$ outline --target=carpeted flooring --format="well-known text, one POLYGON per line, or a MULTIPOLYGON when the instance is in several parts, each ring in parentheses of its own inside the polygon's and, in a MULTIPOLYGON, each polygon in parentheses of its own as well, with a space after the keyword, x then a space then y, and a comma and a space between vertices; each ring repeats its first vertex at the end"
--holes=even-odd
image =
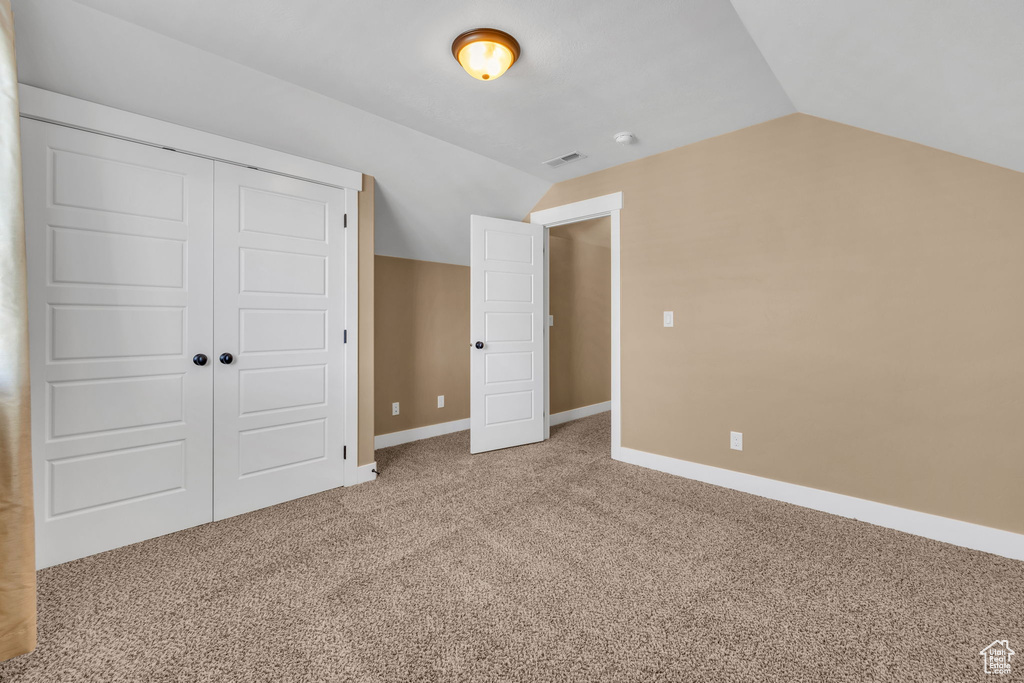
MULTIPOLYGON (((985 681, 979 651, 998 637, 1024 653, 1024 564, 611 461, 608 416, 601 415, 553 428, 550 442, 478 456, 468 455, 468 432, 378 451, 381 480, 351 489, 340 489, 48 569, 39 573, 40 643, 37 652, 0 665, 1 681, 204 681, 527 681, 985 681)), ((1011 675, 1001 680, 1024 678, 1024 654, 1011 675)))

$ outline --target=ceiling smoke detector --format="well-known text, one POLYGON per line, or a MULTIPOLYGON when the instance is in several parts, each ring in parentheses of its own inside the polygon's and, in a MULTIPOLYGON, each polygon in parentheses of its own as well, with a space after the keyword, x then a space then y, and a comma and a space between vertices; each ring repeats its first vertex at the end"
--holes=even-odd
POLYGON ((583 159, 587 158, 586 155, 576 151, 569 153, 544 162, 543 163, 551 168, 555 168, 583 159))
POLYGON ((637 138, 633 133, 629 132, 620 132, 616 134, 615 133, 614 138, 615 142, 622 145, 631 145, 637 142, 637 138))

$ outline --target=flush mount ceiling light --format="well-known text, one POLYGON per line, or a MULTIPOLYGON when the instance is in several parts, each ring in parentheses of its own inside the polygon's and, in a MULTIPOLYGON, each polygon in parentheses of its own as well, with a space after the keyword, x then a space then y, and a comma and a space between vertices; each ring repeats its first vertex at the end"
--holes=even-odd
POLYGON ((520 54, 520 45, 514 37, 500 30, 487 28, 478 28, 463 33, 456 38, 452 45, 452 53, 455 58, 471 76, 479 80, 494 80, 506 72, 517 60, 520 54))

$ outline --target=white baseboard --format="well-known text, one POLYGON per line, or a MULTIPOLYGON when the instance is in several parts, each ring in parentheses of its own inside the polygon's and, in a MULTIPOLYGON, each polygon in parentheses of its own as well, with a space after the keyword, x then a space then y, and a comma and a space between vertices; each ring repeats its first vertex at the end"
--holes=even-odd
POLYGON ((408 430, 375 436, 374 445, 375 449, 385 448, 446 434, 468 430, 470 426, 470 418, 458 420, 421 427, 408 430))
POLYGON ((366 465, 357 467, 354 481, 347 485, 352 486, 371 481, 373 481, 378 477, 375 471, 376 465, 375 461, 366 465))
MULTIPOLYGON (((462 431, 470 429, 470 418, 458 420, 421 427, 408 430, 375 436, 374 445, 375 449, 386 448, 446 434, 462 431)), ((609 401, 550 415, 550 424, 555 425, 611 410, 611 402, 609 401)))
POLYGON ((549 421, 552 426, 589 416, 594 415, 611 410, 611 401, 586 406, 550 415, 549 421))
POLYGON ((1017 560, 1024 560, 1024 535, 966 522, 803 486, 627 448, 622 446, 613 452, 613 459, 647 468, 821 511, 858 520, 936 540, 1017 560))

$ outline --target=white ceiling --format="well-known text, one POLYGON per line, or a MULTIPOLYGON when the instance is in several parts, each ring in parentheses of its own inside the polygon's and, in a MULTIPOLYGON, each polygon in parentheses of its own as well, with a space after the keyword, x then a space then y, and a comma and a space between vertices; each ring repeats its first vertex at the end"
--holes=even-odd
POLYGON ((461 264, 468 263, 468 215, 473 212, 520 220, 550 184, 799 111, 1024 171, 1024 0, 487 0, 381 0, 358 2, 312 0, 14 0, 20 80, 33 85, 369 173, 378 178, 377 253, 461 264), (467 76, 450 55, 450 42, 461 30, 487 25, 510 31, 523 45, 522 60, 498 81, 482 83, 467 76), (590 157, 554 170, 540 162, 574 150, 590 157), (614 144, 611 134, 630 129, 641 141, 630 148, 614 144))
POLYGON ((553 183, 785 115, 795 111, 727 0, 398 0, 351 2, 308 0, 79 0, 81 3, 486 156, 553 183), (468 77, 451 55, 450 45, 459 32, 483 25, 503 29, 517 37, 523 49, 520 61, 501 79, 486 84, 468 77), (559 169, 550 169, 541 162, 571 151, 581 151, 590 158, 559 169), (635 132, 640 144, 627 148, 613 143, 612 134, 624 130, 635 132))
POLYGON ((796 107, 801 112, 898 137, 1024 172, 1024 0, 732 0, 745 24, 796 107))
POLYGON ((379 254, 467 265, 469 256, 469 214, 476 213, 519 220, 526 215, 551 184, 504 164, 348 105, 68 0, 13 0, 19 80, 26 84, 371 174, 377 178, 376 250, 379 254))

